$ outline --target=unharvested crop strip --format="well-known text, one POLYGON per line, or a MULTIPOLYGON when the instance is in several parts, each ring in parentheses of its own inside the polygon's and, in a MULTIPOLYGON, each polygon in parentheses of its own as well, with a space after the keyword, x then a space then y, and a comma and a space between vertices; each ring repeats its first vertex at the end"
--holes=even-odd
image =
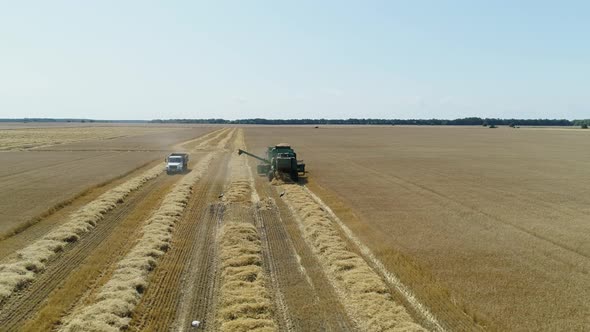
MULTIPOLYGON (((273 318, 273 307, 267 285, 268 279, 262 266, 262 247, 259 234, 256 227, 253 223, 252 206, 252 200, 257 198, 251 179, 251 175, 245 160, 234 154, 230 162, 231 176, 231 181, 223 202, 228 205, 228 209, 245 209, 252 218, 243 220, 234 216, 225 221, 218 239, 220 250, 220 268, 221 274, 220 299, 217 306, 217 323, 220 330, 225 331, 277 331, 277 326, 273 318)), ((243 133, 239 130, 235 146, 244 147, 243 133)))
POLYGON ((69 243, 77 241, 80 236, 92 230, 103 218, 105 214, 122 202, 132 192, 138 189, 149 180, 153 179, 162 173, 162 168, 159 164, 138 176, 104 193, 94 200, 70 215, 68 221, 30 245, 16 252, 15 257, 6 263, 0 266, 0 302, 33 280, 37 274, 45 268, 46 262, 60 251, 69 243))
POLYGON ((160 206, 146 222, 143 228, 143 234, 131 251, 119 262, 111 278, 99 291, 96 302, 80 309, 67 321, 61 330, 68 331, 90 330, 95 331, 116 331, 127 327, 132 312, 142 296, 143 290, 147 287, 149 274, 157 263, 157 259, 168 249, 175 223, 181 218, 192 191, 192 186, 203 176, 211 161, 218 153, 212 152, 201 159, 191 172, 181 179, 166 196, 160 206))
POLYGON ((322 206, 317 203, 305 190, 301 185, 286 184, 281 186, 286 195, 283 196, 285 201, 299 221, 302 233, 305 239, 319 259, 321 265, 334 286, 343 304, 350 316, 362 330, 373 331, 424 331, 422 327, 415 323, 404 307, 396 302, 392 297, 387 286, 362 258, 347 247, 346 241, 342 239, 336 225, 322 206))
POLYGON ((371 262, 379 273, 383 275, 389 284, 393 285, 397 291, 401 293, 411 306, 425 318, 434 330, 444 332, 445 330, 435 316, 421 303, 416 298, 411 290, 401 282, 401 280, 394 274, 386 269, 382 262, 378 259, 376 257, 371 250, 358 239, 354 234, 319 197, 306 187, 303 187, 305 191, 324 209, 343 231, 347 238, 354 243, 365 258, 371 262))

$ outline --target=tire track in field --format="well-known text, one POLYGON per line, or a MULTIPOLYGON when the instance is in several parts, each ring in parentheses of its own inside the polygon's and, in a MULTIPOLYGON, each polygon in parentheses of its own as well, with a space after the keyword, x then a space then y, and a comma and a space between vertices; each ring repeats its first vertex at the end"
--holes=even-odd
POLYGON ((276 249, 283 249, 289 245, 285 237, 281 243, 283 246, 277 248, 270 246, 269 241, 268 231, 266 227, 269 221, 275 220, 278 215, 268 210, 269 206, 261 206, 259 202, 254 209, 255 213, 255 224, 260 238, 262 250, 263 265, 266 275, 268 275, 270 280, 270 288, 272 292, 272 296, 275 308, 278 313, 276 319, 279 331, 293 331, 295 328, 291 314, 285 300, 282 289, 279 284, 279 268, 275 258, 277 255, 279 260, 287 258, 280 255, 280 251, 286 251, 276 249))
MULTIPOLYGON (((210 170, 215 169, 219 171, 213 176, 207 176, 205 181, 199 183, 187 206, 187 212, 176 227, 170 250, 163 257, 153 273, 150 284, 134 313, 130 325, 130 330, 142 330, 163 331, 170 330, 178 316, 187 311, 197 312, 200 316, 206 313, 207 305, 213 296, 207 289, 213 289, 209 283, 214 281, 209 278, 214 274, 215 261, 215 234, 218 222, 221 218, 223 211, 217 204, 213 204, 222 190, 226 173, 227 156, 215 163, 210 170), (197 286, 197 290, 189 289, 191 284, 197 286), (190 305, 189 309, 181 308, 190 305)), ((177 325, 175 330, 181 330, 183 325, 177 325)))
MULTIPOLYGON (((247 159, 232 153, 231 158, 228 164, 229 178, 222 201, 226 210, 223 217, 223 223, 217 238, 217 243, 219 259, 217 264, 219 281, 215 284, 219 294, 208 312, 212 315, 205 321, 205 331, 245 331, 249 330, 272 331, 279 330, 281 323, 276 311, 283 312, 282 307, 276 307, 272 297, 272 284, 264 264, 262 241, 256 225, 255 210, 255 204, 260 200, 256 191, 251 171, 247 163, 247 159)), ((243 129, 235 132, 232 150, 245 147, 243 129)))
MULTIPOLYGON (((23 248, 28 243, 36 240, 52 230, 47 227, 40 231, 36 229, 31 236, 22 233, 30 231, 30 227, 35 226, 59 211, 68 206, 75 203, 79 199, 85 196, 98 188, 109 186, 114 182, 134 174, 152 164, 157 160, 162 160, 158 158, 149 161, 120 175, 89 187, 71 197, 57 203, 50 207, 45 211, 36 216, 32 217, 21 226, 14 227, 7 231, 0 232, 0 241, 4 241, 9 239, 13 241, 12 237, 17 236, 26 237, 26 239, 15 241, 22 244, 13 246, 10 250, 1 249, 6 252, 4 257, 0 258, 0 262, 4 261, 7 256, 13 252, 23 248), (5 234, 16 233, 11 235, 5 234)), ((196 138, 181 142, 174 146, 174 150, 180 146, 193 142, 199 142, 211 139, 209 136, 220 134, 221 129, 207 133, 196 138)), ((59 165, 81 160, 97 158, 107 155, 112 155, 112 153, 104 153, 97 156, 88 157, 70 160, 66 162, 60 162, 59 165)), ((123 150, 127 152, 148 151, 156 151, 169 152, 170 148, 166 150, 123 150)), ((46 173, 45 167, 35 169, 22 171, 36 173, 42 168, 46 173)), ((86 150, 93 152, 108 151, 106 150, 86 150)), ((63 152, 68 150, 53 150, 59 152, 63 152)), ((9 174, 4 176, 10 176, 15 174, 9 174)), ((45 152, 50 150, 41 150, 45 152)), ((30 177, 28 181, 32 181, 30 177)))
POLYGON ((358 329, 345 310, 332 285, 321 268, 318 260, 304 240, 300 230, 289 209, 280 198, 275 186, 270 185, 265 176, 254 178, 251 163, 246 163, 250 176, 252 189, 256 193, 255 198, 258 202, 254 210, 256 224, 262 244, 263 265, 270 280, 271 292, 277 313, 276 318, 280 331, 353 331, 358 329))
POLYGON ((181 221, 186 212, 186 208, 192 196, 194 188, 209 171, 211 162, 219 156, 219 151, 207 153, 204 157, 200 159, 191 172, 181 178, 165 196, 162 202, 142 225, 139 238, 127 254, 117 261, 116 267, 108 280, 98 291, 94 302, 77 308, 73 313, 64 319, 64 324, 59 330, 66 331, 95 330, 95 331, 128 329, 132 315, 143 296, 145 290, 149 285, 150 278, 153 270, 158 264, 159 259, 169 250, 176 224, 181 221))
POLYGON ((357 330, 356 326, 350 319, 335 292, 333 287, 321 269, 320 265, 315 256, 305 242, 286 205, 281 202, 274 188, 270 186, 266 178, 256 179, 258 191, 265 207, 257 210, 257 222, 262 235, 264 254, 275 289, 275 300, 279 302, 277 306, 286 306, 287 317, 287 330, 302 331, 322 330, 329 331, 346 331, 357 330))
MULTIPOLYGON (((0 312, 0 325, 9 329, 18 327, 24 320, 31 317, 35 312, 39 310, 46 299, 68 276, 73 271, 99 247, 103 245, 111 245, 105 241, 121 222, 127 218, 153 191, 165 190, 178 180, 168 177, 158 177, 136 192, 131 194, 122 204, 107 214, 104 218, 95 228, 80 239, 76 244, 69 246, 61 253, 50 261, 46 269, 22 291, 9 298, 4 304, 0 312)), ((130 240, 126 245, 134 243, 130 240)))
POLYGON ((195 139, 180 143, 174 146, 175 148, 180 150, 185 149, 196 150, 203 149, 207 147, 212 147, 211 144, 214 141, 221 138, 223 136, 228 134, 231 130, 231 128, 223 128, 208 133, 202 136, 195 139))
POLYGON ((152 160, 112 179, 109 179, 96 185, 90 186, 72 197, 57 204, 37 216, 30 219, 22 226, 16 228, 11 232, 15 233, 3 239, 3 234, 7 233, 0 233, 0 256, 4 256, 0 259, 0 263, 4 263, 11 254, 23 248, 47 234, 57 227, 66 222, 69 214, 75 211, 71 206, 77 204, 79 208, 95 200, 109 190, 125 182, 125 180, 146 170, 153 166, 155 160, 152 160), (52 218, 59 218, 54 215, 62 213, 61 217, 62 221, 56 220, 48 221, 52 218), (66 208, 71 210, 65 214, 63 214, 66 208))
POLYGON ((279 187, 286 193, 283 200, 290 209, 299 226, 304 239, 318 259, 322 268, 333 286, 345 309, 362 330, 425 331, 408 313, 402 304, 395 300, 381 276, 372 269, 366 261, 349 247, 334 221, 323 206, 315 201, 305 187, 298 184, 284 184, 279 187))
MULTIPOLYGON (((130 330, 151 330, 164 331, 170 329, 174 323, 179 329, 183 328, 183 324, 179 322, 179 316, 184 315, 188 318, 188 312, 195 312, 199 315, 205 314, 214 294, 208 292, 207 283, 211 281, 211 276, 215 274, 216 259, 215 248, 215 234, 217 227, 217 223, 221 220, 223 213, 222 207, 212 203, 218 201, 218 196, 222 191, 226 176, 228 156, 218 159, 209 170, 209 175, 197 184, 187 206, 186 214, 175 227, 171 247, 168 253, 164 255, 154 271, 150 283, 154 287, 148 287, 133 315, 130 324, 130 330), (194 285, 199 287, 195 290, 189 289, 194 285), (212 170, 218 171, 211 175, 212 170)), ((224 128, 211 134, 194 148, 199 148, 219 141, 217 148, 221 149, 234 134, 234 130, 224 128)))
MULTIPOLYGON (((373 254, 371 250, 360 241, 354 234, 321 199, 306 187, 303 187, 304 191, 334 220, 342 232, 344 237, 353 245, 357 247, 358 252, 361 256, 373 270, 375 273, 379 274, 383 281, 385 281, 392 290, 402 295, 402 298, 404 306, 411 309, 421 318, 429 329, 433 331, 440 331, 444 332, 446 330, 426 306, 419 302, 411 290, 403 284, 396 275, 387 270, 381 261, 373 254)), ((471 328, 475 330, 480 330, 473 327, 461 326, 467 329, 471 328)))
POLYGON ((217 148, 200 158, 189 174, 183 177, 165 196, 161 204, 150 216, 141 228, 140 236, 129 252, 116 262, 116 267, 110 277, 97 293, 94 302, 76 308, 69 316, 64 318, 64 324, 60 330, 69 331, 76 331, 90 329, 96 330, 127 329, 134 313, 153 277, 153 269, 157 267, 160 260, 169 250, 177 224, 186 214, 186 208, 192 197, 196 186, 206 179, 206 175, 210 172, 210 163, 218 159, 226 141, 234 135, 231 131, 228 136, 217 144, 217 148))

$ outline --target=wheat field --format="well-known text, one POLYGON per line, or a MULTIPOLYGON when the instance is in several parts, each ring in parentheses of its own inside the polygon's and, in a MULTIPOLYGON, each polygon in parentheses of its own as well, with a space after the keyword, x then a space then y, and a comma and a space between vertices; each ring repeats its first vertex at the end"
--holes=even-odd
POLYGON ((261 152, 268 142, 289 142, 297 149, 298 157, 305 160, 309 169, 307 186, 319 195, 384 264, 415 292, 416 296, 454 329, 471 330, 470 324, 493 330, 581 330, 590 325, 589 279, 587 273, 590 269, 589 215, 590 209, 587 182, 590 177, 590 156, 585 152, 590 133, 576 129, 502 128, 493 131, 483 127, 352 127, 322 126, 318 128, 302 127, 255 127, 246 130, 246 140, 255 152, 261 152))
MULTIPOLYGON (((590 177, 586 147, 589 134, 584 130, 532 128, 362 126, 135 126, 120 138, 97 134, 66 141, 83 129, 76 125, 39 127, 25 128, 18 126, 0 131, 57 131, 52 144, 0 151, 0 208, 0 326, 5 330, 128 331, 192 331, 194 321, 202 331, 506 331, 513 330, 560 331, 584 330, 590 324, 589 281, 590 262, 587 181, 590 177), (258 160, 237 153, 238 147, 262 156, 268 145, 289 142, 309 170, 295 183, 283 177, 271 181, 254 173, 258 160), (189 169, 185 173, 166 175, 163 157, 174 150, 190 153, 189 169)), ((121 132, 126 126, 107 127, 106 132, 121 132)))

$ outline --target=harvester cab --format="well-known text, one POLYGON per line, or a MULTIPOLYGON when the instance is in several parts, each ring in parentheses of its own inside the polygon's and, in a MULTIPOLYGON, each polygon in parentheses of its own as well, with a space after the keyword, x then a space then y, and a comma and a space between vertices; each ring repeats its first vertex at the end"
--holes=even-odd
POLYGON ((246 154, 257 159, 262 162, 257 167, 257 173, 260 175, 264 175, 268 177, 269 181, 276 177, 289 176, 293 182, 298 182, 299 177, 299 173, 305 173, 305 165, 302 160, 297 160, 297 156, 293 149, 288 144, 282 143, 267 148, 266 158, 262 158, 243 150, 238 150, 238 154, 246 154))

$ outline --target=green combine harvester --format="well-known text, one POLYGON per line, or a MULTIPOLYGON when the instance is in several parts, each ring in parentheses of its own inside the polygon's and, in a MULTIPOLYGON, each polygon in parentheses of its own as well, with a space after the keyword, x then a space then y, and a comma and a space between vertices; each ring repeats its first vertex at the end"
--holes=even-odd
POLYGON ((299 177, 299 173, 305 173, 305 165, 302 161, 298 161, 296 154, 289 144, 281 143, 267 148, 267 158, 263 158, 243 150, 239 149, 238 154, 245 154, 257 159, 262 162, 257 167, 257 173, 260 175, 266 175, 271 182, 275 178, 285 178, 282 176, 289 176, 292 181, 298 182, 299 177))

